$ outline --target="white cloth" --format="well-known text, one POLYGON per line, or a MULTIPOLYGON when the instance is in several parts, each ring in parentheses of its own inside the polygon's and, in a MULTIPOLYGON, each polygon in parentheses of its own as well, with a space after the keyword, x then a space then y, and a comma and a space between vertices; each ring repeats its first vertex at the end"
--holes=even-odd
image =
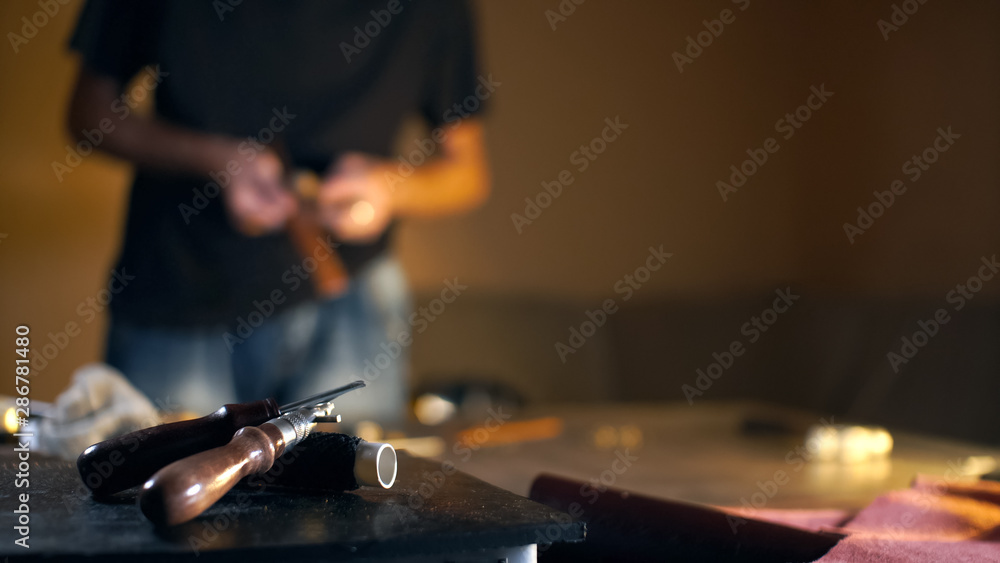
POLYGON ((148 399, 131 385, 121 373, 106 364, 96 363, 83 366, 74 372, 70 386, 60 394, 45 417, 40 421, 38 429, 39 452, 74 461, 90 445, 139 429, 159 424, 161 420, 156 409, 148 399))

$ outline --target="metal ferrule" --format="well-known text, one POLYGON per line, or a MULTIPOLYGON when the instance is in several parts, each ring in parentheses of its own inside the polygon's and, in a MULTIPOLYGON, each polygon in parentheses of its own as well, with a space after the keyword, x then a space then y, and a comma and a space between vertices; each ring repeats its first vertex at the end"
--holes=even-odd
POLYGON ((292 422, 288 421, 284 416, 267 421, 269 424, 279 429, 281 432, 286 451, 298 443, 299 439, 292 422))
POLYGON ((286 451, 296 445, 307 437, 314 425, 313 420, 316 414, 313 409, 302 408, 285 414, 273 419, 268 422, 280 430, 282 434, 286 451))

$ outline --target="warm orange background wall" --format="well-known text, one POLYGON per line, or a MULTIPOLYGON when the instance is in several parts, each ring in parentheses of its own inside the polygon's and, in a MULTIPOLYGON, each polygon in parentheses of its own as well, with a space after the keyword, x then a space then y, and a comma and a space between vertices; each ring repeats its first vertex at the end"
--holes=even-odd
MULTIPOLYGON (((980 256, 1000 252, 1000 168, 1000 3, 930 0, 885 42, 875 22, 891 15, 893 2, 751 2, 744 13, 733 2, 586 1, 552 31, 544 13, 559 1, 479 1, 484 72, 500 82, 486 123, 496 191, 487 205, 471 215, 434 222, 411 222, 400 233, 398 249, 418 294, 437 292, 443 277, 458 276, 479 294, 521 294, 591 305, 612 292, 613 283, 642 263, 648 246, 661 244, 675 256, 636 296, 645 300, 689 295, 704 298, 770 290, 785 282, 842 294, 940 296, 975 272, 980 256), (723 204, 714 184, 774 132, 775 121, 804 102, 811 86, 824 84, 835 94, 741 189, 723 204), (900 164, 929 145, 942 125, 963 135, 915 184, 852 246, 841 227, 901 174, 900 164), (571 169, 576 181, 519 236, 509 217, 563 169, 571 169), (734 9, 737 18, 680 74, 670 56, 723 9, 734 9), (630 128, 583 172, 575 172, 569 155, 600 132, 605 118, 619 116, 630 128)), ((0 234, 0 344, 18 323, 29 323, 38 343, 70 321, 82 324, 82 333, 34 380, 36 398, 52 399, 74 367, 99 357, 103 318, 87 324, 76 308, 105 284, 120 232, 128 169, 119 162, 93 155, 59 184, 50 163, 65 156, 64 108, 77 63, 64 48, 80 4, 65 6, 16 55, 6 39, 0 47, 0 234)), ((38 10, 37 1, 17 0, 0 5, 0 33, 19 32, 21 18, 38 10)), ((1000 296, 1000 280, 986 286, 984 295, 1000 296)))

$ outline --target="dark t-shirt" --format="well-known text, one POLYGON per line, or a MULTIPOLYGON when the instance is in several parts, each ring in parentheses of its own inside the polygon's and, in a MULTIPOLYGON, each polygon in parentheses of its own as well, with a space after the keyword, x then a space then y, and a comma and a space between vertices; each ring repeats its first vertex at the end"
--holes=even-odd
MULTIPOLYGON (((470 8, 461 0, 314 0, 219 2, 153 2, 126 0, 91 0, 84 8, 71 44, 91 70, 127 82, 138 73, 156 75, 147 65, 159 65, 159 81, 154 90, 158 118, 185 127, 244 138, 248 147, 278 138, 297 165, 321 172, 344 151, 359 151, 388 157, 401 120, 414 113, 422 114, 432 128, 457 119, 452 107, 475 95, 478 77, 470 8)), ((110 304, 114 318, 144 325, 180 326, 230 324, 279 290, 285 307, 314 297, 311 286, 292 271, 304 262, 284 232, 260 237, 245 237, 233 229, 210 178, 185 177, 139 169, 131 189, 124 242, 116 269, 135 278, 110 304)), ((366 261, 386 250, 388 233, 372 245, 341 245, 338 250, 349 272, 357 271, 366 261)), ((121 118, 133 102, 128 88, 112 109, 121 118)), ((144 94, 140 80, 134 94, 144 94)))

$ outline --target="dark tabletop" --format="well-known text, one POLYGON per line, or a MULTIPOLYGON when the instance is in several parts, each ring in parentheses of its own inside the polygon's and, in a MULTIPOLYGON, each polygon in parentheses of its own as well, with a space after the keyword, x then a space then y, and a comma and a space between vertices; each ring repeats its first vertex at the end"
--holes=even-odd
POLYGON ((196 558, 203 561, 296 560, 308 562, 429 555, 489 548, 514 547, 538 542, 539 537, 555 537, 569 542, 584 539, 584 523, 571 521, 569 516, 455 470, 443 472, 441 463, 411 457, 400 451, 398 479, 390 491, 365 487, 352 492, 292 491, 275 487, 237 487, 196 520, 169 529, 157 530, 138 512, 135 490, 123 492, 110 501, 95 501, 83 487, 73 463, 31 457, 30 488, 14 488, 15 462, 3 461, 3 474, 12 477, 0 483, 0 507, 8 515, 2 528, 0 556, 10 556, 10 561, 37 559, 84 557, 112 561, 160 561, 196 558), (17 506, 19 493, 30 494, 30 550, 14 545, 13 511, 17 506))

